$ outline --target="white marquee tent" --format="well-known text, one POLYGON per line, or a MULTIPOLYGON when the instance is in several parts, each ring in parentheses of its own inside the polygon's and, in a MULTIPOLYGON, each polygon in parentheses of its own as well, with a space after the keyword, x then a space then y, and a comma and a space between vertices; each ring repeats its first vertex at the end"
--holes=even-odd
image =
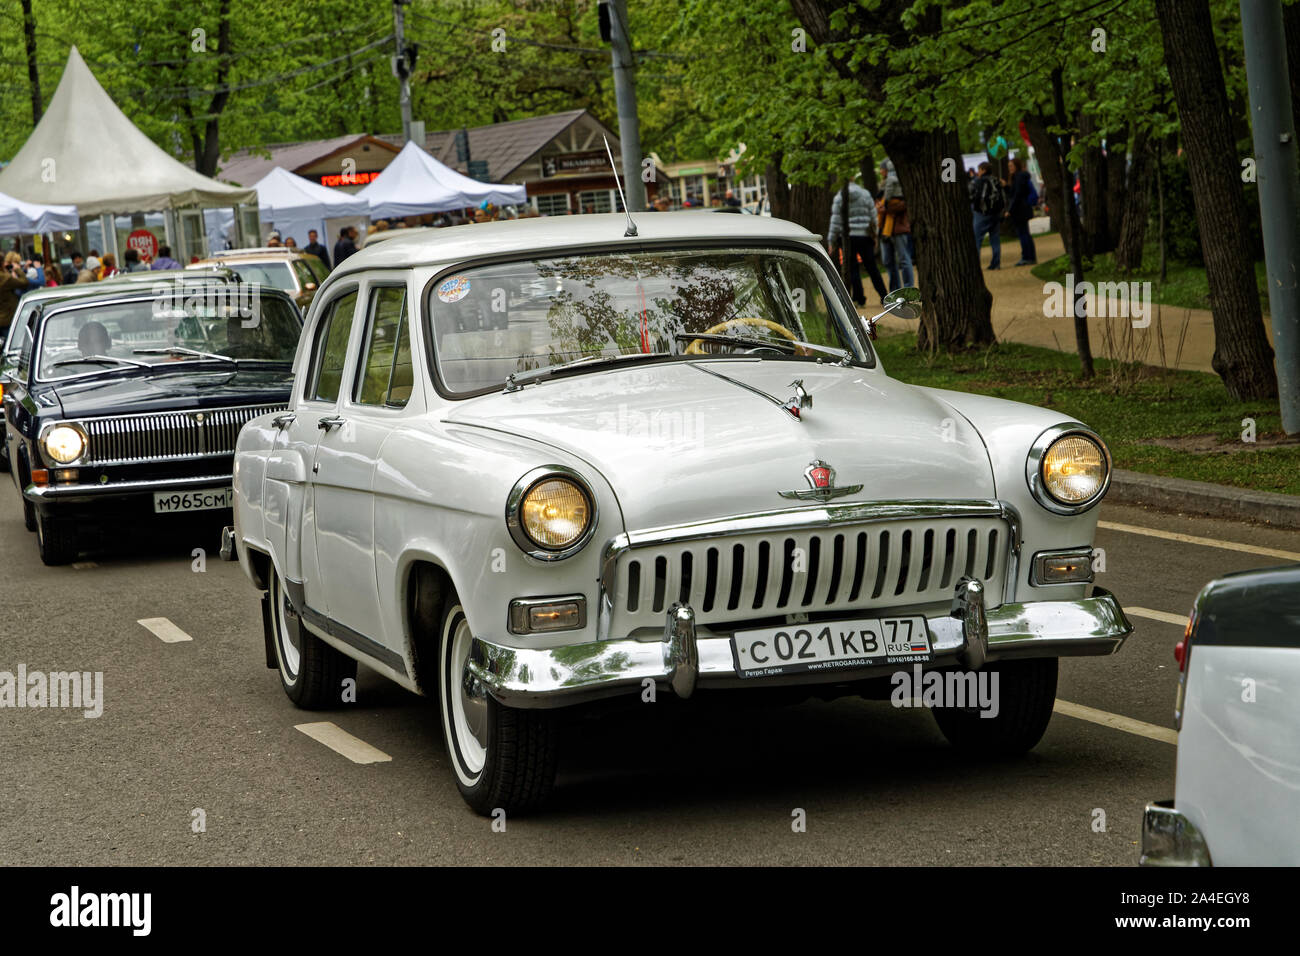
POLYGON ((356 225, 363 234, 369 214, 369 202, 357 195, 340 192, 310 181, 277 166, 253 186, 257 192, 263 235, 274 229, 283 238, 293 237, 300 248, 307 244, 307 232, 313 228, 317 231, 322 244, 329 248, 342 225, 356 225))
POLYGON ((414 215, 476 207, 485 201, 499 206, 526 202, 526 188, 521 185, 483 183, 452 170, 410 140, 380 175, 355 195, 368 201, 371 218, 414 215))
POLYGON ((78 210, 73 205, 44 205, 28 202, 0 193, 0 235, 19 234, 34 234, 77 229, 79 224, 78 210))

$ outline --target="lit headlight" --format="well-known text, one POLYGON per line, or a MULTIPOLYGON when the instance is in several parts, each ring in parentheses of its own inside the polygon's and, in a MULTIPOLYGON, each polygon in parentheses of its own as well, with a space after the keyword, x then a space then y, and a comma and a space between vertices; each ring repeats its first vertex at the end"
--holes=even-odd
POLYGON ((1061 426, 1050 430, 1039 437, 1030 453, 1027 472, 1030 488, 1043 506, 1057 513, 1072 514, 1085 510, 1097 502, 1108 488, 1111 470, 1109 453, 1099 438, 1081 426, 1061 426))
POLYGON ((64 424, 59 424, 50 429, 43 437, 42 444, 45 455, 57 464, 69 464, 82 457, 86 451, 87 441, 83 432, 75 426, 64 424))
POLYGON ((549 466, 531 471, 517 483, 507 503, 506 516, 509 529, 516 542, 526 553, 544 560, 553 560, 569 556, 584 546, 594 527, 595 509, 591 494, 579 477, 561 466, 549 466))

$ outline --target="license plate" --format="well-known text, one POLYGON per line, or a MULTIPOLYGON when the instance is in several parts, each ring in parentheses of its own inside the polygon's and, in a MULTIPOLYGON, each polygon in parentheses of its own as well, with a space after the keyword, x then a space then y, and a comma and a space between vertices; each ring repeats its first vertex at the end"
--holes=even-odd
POLYGON ((931 646, 925 620, 922 616, 908 616, 797 624, 782 627, 735 632, 732 644, 738 674, 742 677, 757 677, 882 664, 897 664, 930 661, 931 646))
POLYGON ((171 492, 154 492, 154 512, 160 514, 201 511, 229 508, 233 507, 233 487, 171 492))

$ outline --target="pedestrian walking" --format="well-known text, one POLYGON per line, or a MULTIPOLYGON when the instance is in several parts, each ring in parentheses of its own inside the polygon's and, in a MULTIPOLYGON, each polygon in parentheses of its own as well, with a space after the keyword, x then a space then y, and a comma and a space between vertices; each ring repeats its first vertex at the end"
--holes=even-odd
POLYGON ((117 266, 116 258, 113 253, 106 253, 102 259, 102 263, 99 274, 100 280, 111 278, 121 274, 121 272, 117 266))
POLYGON ((11 250, 4 255, 3 268, 0 272, 0 342, 4 341, 18 306, 18 295, 29 287, 26 271, 22 266, 21 257, 17 251, 11 250))
POLYGON ((1005 194, 1002 186, 992 174, 990 164, 986 161, 979 164, 979 175, 968 184, 974 220, 974 236, 978 251, 982 247, 984 234, 988 234, 992 253, 988 270, 998 270, 1000 266, 1000 241, 999 228, 1006 207, 1005 194))
POLYGON ((318 234, 316 230, 309 230, 307 235, 308 239, 308 244, 304 246, 302 251, 308 254, 314 255, 321 260, 327 270, 331 268, 331 261, 328 251, 318 240, 318 234))
POLYGON ((1038 202, 1039 197, 1030 175, 1026 169, 1024 161, 1018 158, 1011 158, 1009 162, 1010 175, 1007 217, 1015 229, 1020 242, 1021 250, 1020 258, 1014 266, 1032 265, 1036 263, 1036 248, 1029 230, 1029 221, 1038 202))
POLYGON ((163 245, 159 247, 159 252, 158 256, 151 265, 151 270, 159 271, 164 270, 176 270, 182 268, 182 264, 173 258, 171 250, 168 245, 163 245))
POLYGON ((849 288, 855 304, 861 306, 867 304, 861 277, 861 267, 865 267, 875 290, 882 300, 887 292, 876 262, 877 211, 869 192, 856 181, 848 184, 848 241, 841 235, 842 229, 844 190, 837 192, 833 200, 829 226, 827 232, 827 244, 832 250, 838 242, 849 265, 849 288))
POLYGON ((900 181, 891 160, 884 160, 878 170, 883 184, 878 208, 881 257, 889 273, 889 292, 914 285, 910 220, 900 181))
POLYGON ((70 261, 70 265, 67 269, 63 270, 62 277, 62 284, 67 285, 75 283, 78 275, 84 265, 84 258, 81 252, 75 250, 71 252, 70 261))
POLYGON ((333 254, 335 268, 349 257, 358 251, 355 242, 358 234, 356 228, 352 226, 345 226, 340 231, 339 238, 334 247, 333 254))
POLYGON ((141 261, 138 251, 133 248, 128 248, 124 254, 125 272, 132 273, 148 271, 148 266, 141 261))
POLYGON ((78 273, 75 283, 82 283, 98 281, 98 274, 102 264, 93 249, 91 253, 85 260, 83 267, 78 273))

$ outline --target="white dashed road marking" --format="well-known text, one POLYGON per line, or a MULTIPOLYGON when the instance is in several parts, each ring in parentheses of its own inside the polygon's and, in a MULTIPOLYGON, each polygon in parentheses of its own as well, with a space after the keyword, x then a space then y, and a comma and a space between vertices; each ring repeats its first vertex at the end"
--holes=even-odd
POLYGON ((1178 736, 1175 730, 1058 699, 1054 703, 1054 712, 1132 734, 1167 743, 1177 745, 1178 736))
POLYGON ((150 631, 161 640, 166 643, 172 643, 192 641, 192 637, 178 627, 166 617, 137 620, 138 623, 150 631))
POLYGON ((1180 627, 1185 627, 1188 620, 1187 615, 1180 615, 1141 607, 1125 606, 1124 610, 1125 614, 1176 625, 1180 627))
POLYGON ((1300 561, 1300 553, 1283 550, 1189 535, 1127 524, 1104 521, 1099 521, 1097 527, 1103 529, 1143 535, 1181 542, 1295 561, 1300 561))
POLYGON ((392 761, 391 756, 350 734, 331 722, 316 722, 294 725, 296 729, 356 763, 363 764, 392 761))

